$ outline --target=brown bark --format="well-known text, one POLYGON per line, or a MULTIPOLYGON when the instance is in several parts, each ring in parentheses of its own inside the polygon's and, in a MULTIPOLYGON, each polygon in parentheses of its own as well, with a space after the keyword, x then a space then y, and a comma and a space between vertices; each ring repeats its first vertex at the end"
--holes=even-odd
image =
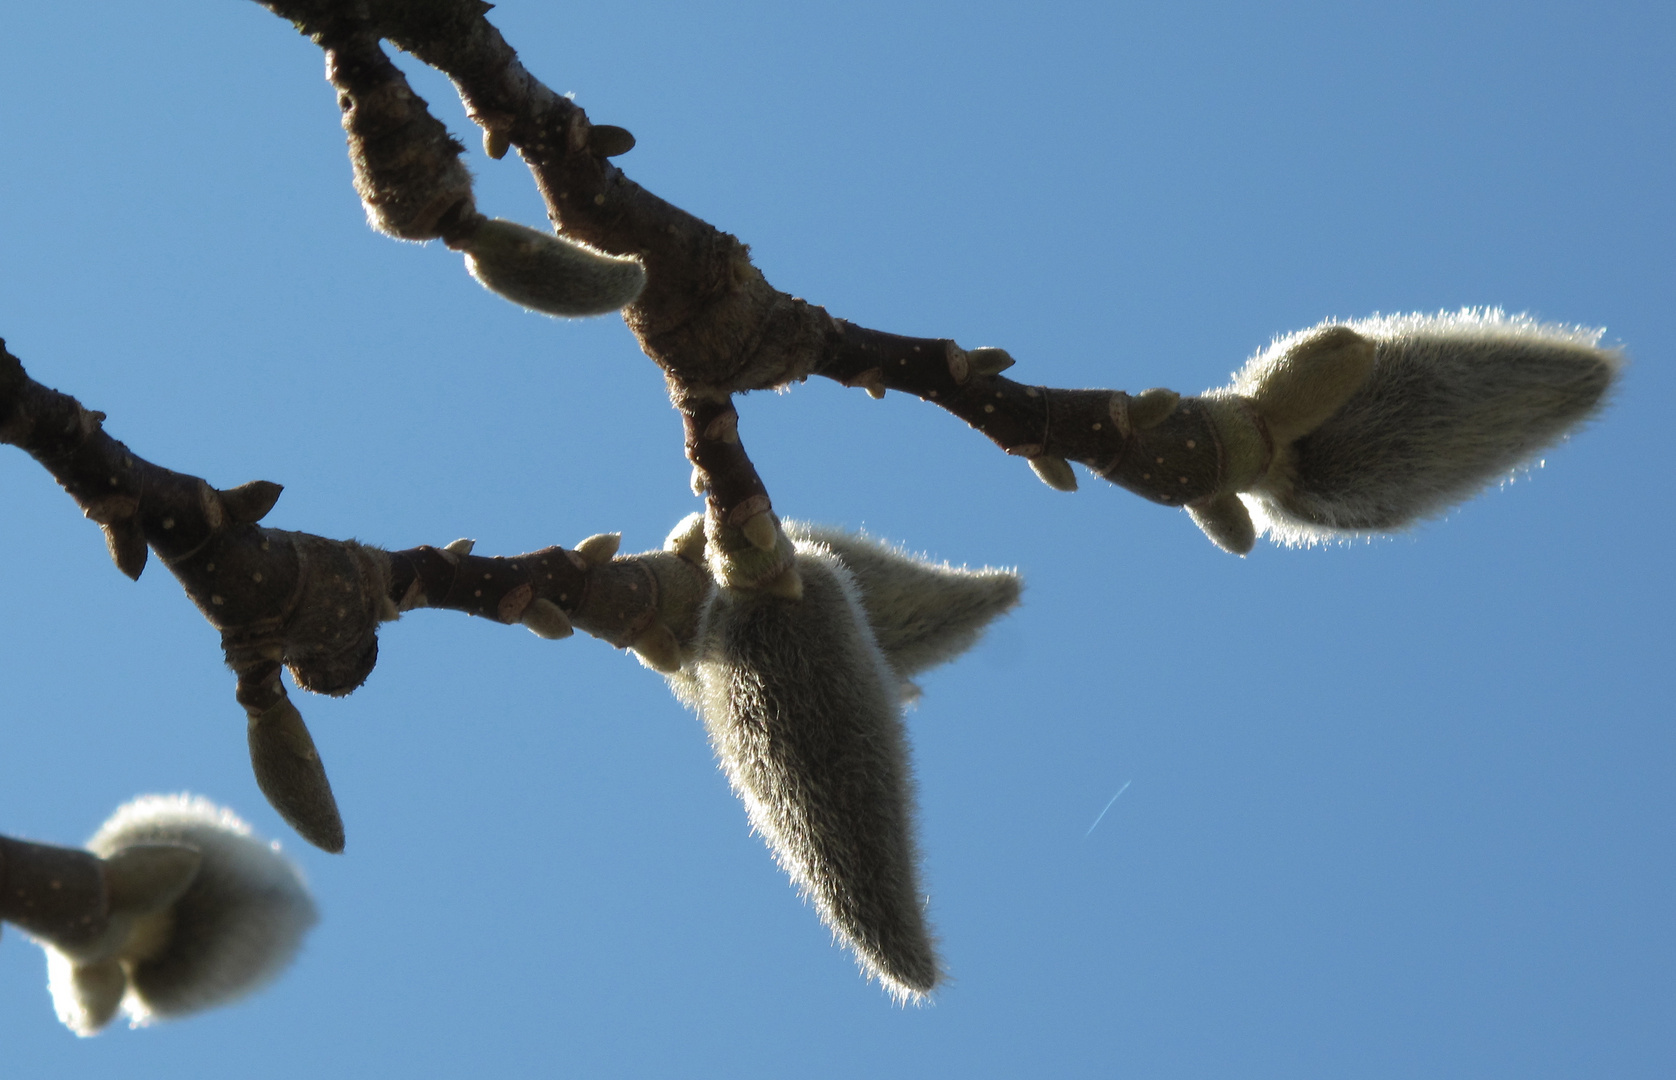
POLYGON ((128 577, 139 577, 153 549, 221 637, 226 661, 237 677, 235 696, 247 713, 252 764, 265 795, 304 837, 328 850, 342 850, 344 833, 318 753, 280 678, 284 666, 305 689, 335 695, 348 694, 364 682, 377 662, 377 624, 413 607, 447 608, 509 624, 525 623, 549 638, 567 632, 570 622, 620 648, 633 643, 659 615, 656 578, 637 556, 593 562, 559 546, 509 558, 488 558, 426 546, 391 553, 349 541, 262 527, 256 523, 274 506, 282 488, 265 480, 222 491, 198 477, 161 467, 136 455, 102 428, 105 415, 33 380, 0 340, 0 443, 16 444, 42 464, 105 532, 113 561, 128 577))
MULTIPOLYGON (((518 147, 560 232, 611 253, 639 257, 647 271, 647 287, 624 316, 643 349, 666 373, 672 398, 688 420, 688 447, 692 454, 692 401, 781 386, 816 373, 881 395, 886 389, 912 393, 966 420, 1009 453, 1032 459, 1046 480, 1054 463, 1073 487, 1065 460, 1082 462, 1094 472, 1150 500, 1177 507, 1220 491, 1227 465, 1215 428, 1191 399, 1148 425, 1127 422, 1128 395, 1107 390, 1066 390, 1025 384, 971 370, 953 340, 900 337, 833 318, 823 309, 774 289, 750 262, 747 245, 638 186, 607 158, 624 144, 618 137, 594 139, 592 124, 580 106, 554 93, 522 66, 515 51, 484 17, 491 6, 475 0, 376 0, 350 5, 324 0, 261 0, 324 46, 347 35, 384 38, 449 76, 471 116, 492 139, 518 147)), ((726 464, 699 464, 711 495, 712 516, 733 511, 739 494, 762 484, 741 448, 726 455, 726 464)))
POLYGON ((96 941, 106 931, 109 903, 101 859, 84 850, 37 844, 0 835, 0 921, 12 923, 34 936, 71 949, 96 941))

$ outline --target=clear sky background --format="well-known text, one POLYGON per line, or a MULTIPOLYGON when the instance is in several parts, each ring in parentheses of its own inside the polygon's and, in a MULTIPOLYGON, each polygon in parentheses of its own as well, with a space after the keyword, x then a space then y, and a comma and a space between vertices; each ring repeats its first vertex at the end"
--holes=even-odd
MULTIPOLYGON (((111 568, 100 534, 32 460, 0 447, 0 832, 76 844, 133 794, 190 790, 229 804, 301 859, 324 915, 296 965, 265 994, 201 1018, 79 1041, 53 1019, 40 952, 13 930, 0 941, 0 1071, 9 1077, 442 1077, 1665 1078, 1676 1074, 1676 744, 1671 704, 1676 117, 1676 9, 1667 3, 996 4, 939 2, 558 4, 507 0, 490 16, 547 84, 640 139, 620 164, 636 182, 746 240, 772 283, 865 326, 1009 348, 1025 382, 1195 392, 1217 385, 1271 337, 1332 317, 1488 305, 1599 327, 1633 359, 1613 406, 1531 473, 1397 539, 1235 558, 1214 549, 1185 518, 1086 476, 1078 495, 1057 494, 960 422, 911 398, 873 399, 822 380, 740 402, 742 435, 783 515, 865 529, 957 563, 1019 566, 1027 601, 964 660, 930 674, 911 714, 927 889, 951 980, 929 1007, 901 1010, 861 977, 752 837, 692 715, 631 658, 585 636, 558 643, 454 613, 417 612, 383 629, 381 663, 366 687, 342 702, 301 696, 349 830, 345 855, 317 853, 285 828, 257 792, 218 639, 156 562, 136 585, 111 568)), ((523 312, 472 283, 454 252, 385 240, 364 226, 319 50, 255 4, 213 0, 136 4, 0 1, 0 334, 37 379, 76 395, 140 455, 226 487, 261 477, 287 486, 267 524, 397 547, 475 537, 480 554, 510 554, 619 529, 628 551, 654 547, 696 501, 660 376, 616 318, 564 323, 523 312)), ((544 213, 518 160, 488 161, 446 82, 427 72, 414 85, 469 145, 483 210, 540 226, 544 213)))

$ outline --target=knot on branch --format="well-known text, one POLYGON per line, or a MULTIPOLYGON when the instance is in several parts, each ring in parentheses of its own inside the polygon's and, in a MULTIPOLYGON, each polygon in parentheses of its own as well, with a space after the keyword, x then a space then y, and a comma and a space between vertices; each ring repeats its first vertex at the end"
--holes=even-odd
MULTIPOLYGON (((648 284, 638 301, 625 311, 625 319, 645 353, 665 372, 674 389, 672 396, 688 393, 715 396, 742 391, 778 388, 807 377, 819 362, 832 321, 824 310, 774 289, 751 262, 749 248, 731 235, 710 229, 682 235, 702 249, 696 251, 678 250, 676 259, 661 251, 647 251, 648 284)), ((669 245, 679 247, 682 237, 670 236, 669 245)))
MULTIPOLYGON (((205 560, 199 574, 230 586, 246 584, 236 577, 248 577, 249 591, 235 597, 212 591, 210 618, 222 626, 222 639, 230 667, 241 672, 257 662, 282 661, 302 688, 334 696, 346 695, 363 684, 377 662, 377 625, 398 616, 389 594, 389 558, 385 552, 350 541, 339 541, 304 533, 255 528, 253 546, 220 546, 219 563, 205 560), (273 566, 278 584, 290 575, 293 587, 282 600, 276 590, 264 590, 269 575, 259 568, 241 576, 247 564, 273 566)), ((184 580, 190 569, 178 568, 184 580)))

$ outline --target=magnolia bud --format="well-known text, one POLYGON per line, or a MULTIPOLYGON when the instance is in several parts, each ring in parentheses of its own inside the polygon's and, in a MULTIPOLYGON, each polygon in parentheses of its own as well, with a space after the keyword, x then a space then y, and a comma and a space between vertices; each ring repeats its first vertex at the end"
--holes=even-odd
POLYGON ((867 973, 900 1000, 918 999, 936 984, 940 971, 925 921, 912 832, 911 778, 897 696, 898 680, 878 650, 850 574, 833 554, 810 550, 797 556, 802 599, 791 601, 766 590, 715 589, 702 615, 694 658, 672 684, 698 707, 730 782, 746 804, 753 829, 762 835, 778 861, 867 973))
POLYGON ((272 844, 264 843, 235 815, 199 797, 145 796, 120 808, 88 843, 89 850, 103 858, 111 911, 107 931, 96 944, 68 950, 47 942, 49 984, 60 1019, 80 1035, 92 1035, 110 1019, 119 1004, 136 1025, 188 1014, 234 1001, 272 980, 290 961, 317 915, 297 869, 272 844))
POLYGON ((1456 313, 1378 317, 1306 331, 1278 341, 1248 364, 1228 390, 1248 398, 1269 423, 1276 442, 1274 461, 1266 476, 1247 490, 1245 501, 1281 542, 1306 544, 1358 533, 1401 529, 1469 497, 1565 436, 1599 408, 1622 363, 1621 353, 1597 346, 1603 331, 1547 323, 1491 309, 1465 309, 1456 313), (1364 339, 1372 344, 1369 357, 1354 344, 1364 339))
POLYGON ((271 707, 248 715, 248 744, 253 771, 260 790, 272 806, 304 839, 330 853, 342 852, 345 842, 344 828, 324 767, 307 727, 288 697, 281 696, 271 707))
POLYGON ((903 680, 950 660, 972 647, 989 623, 1018 604, 1023 585, 1016 571, 991 568, 972 570, 930 561, 869 537, 798 521, 785 521, 782 525, 801 553, 829 553, 837 557, 853 577, 868 623, 890 668, 903 680))
POLYGON ((638 261, 602 254, 556 236, 501 219, 488 219, 472 233, 455 244, 464 251, 468 270, 485 287, 522 306, 551 315, 573 317, 603 314, 619 310, 636 299, 645 283, 645 273, 638 261))

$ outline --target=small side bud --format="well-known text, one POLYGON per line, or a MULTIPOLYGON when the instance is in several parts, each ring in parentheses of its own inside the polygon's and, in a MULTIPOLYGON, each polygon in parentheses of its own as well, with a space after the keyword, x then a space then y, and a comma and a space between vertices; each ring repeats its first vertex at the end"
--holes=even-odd
POLYGON ((449 552, 457 556, 465 556, 471 554, 475 546, 475 540, 467 538, 460 538, 444 546, 441 550, 449 552))
POLYGON ((590 125, 587 136, 587 146, 590 153, 602 158, 608 158, 626 154, 636 146, 635 137, 626 129, 613 125, 590 125))
POLYGON ((468 271, 487 288, 531 310, 562 317, 578 317, 611 313, 635 301, 645 284, 645 272, 637 260, 608 256, 550 234, 501 219, 489 219, 457 244, 465 254, 468 271))
POLYGON ((1108 414, 1115 428, 1122 438, 1128 438, 1134 430, 1129 409, 1131 398, 1125 391, 1114 391, 1109 399, 1108 414))
POLYGON ((865 389, 869 396, 876 400, 884 399, 886 392, 886 387, 884 383, 882 369, 878 367, 874 367, 861 372, 847 381, 845 385, 865 389))
POLYGON ((100 1033, 116 1015, 128 990, 128 977, 120 961, 113 957, 85 963, 75 962, 49 948, 49 983, 58 1020, 78 1036, 87 1037, 100 1033))
POLYGON ((1236 494, 1224 494, 1199 503, 1189 503, 1186 508, 1195 523, 1213 543, 1228 553, 1244 556, 1252 550, 1257 535, 1251 516, 1243 503, 1236 494))
POLYGON ((992 346, 967 350, 966 357, 971 370, 979 375, 990 376, 997 375, 1013 366, 1015 361, 1006 350, 992 346))
POLYGON ((704 566, 706 542, 704 530, 705 516, 701 513, 693 513, 682 519, 669 534, 664 543, 664 550, 674 553, 684 560, 700 567, 704 566))
POLYGON ((1374 342, 1344 325, 1332 325, 1310 333, 1294 344, 1249 382, 1248 394, 1279 444, 1287 444, 1317 428, 1337 411, 1371 376, 1377 351, 1374 342))
POLYGON ((505 131, 498 128, 486 128, 483 132, 482 141, 485 154, 492 159, 499 160, 504 158, 511 146, 509 137, 505 131))
POLYGON ((715 416, 706 426, 703 433, 705 438, 731 445, 737 445, 740 441, 738 435, 738 413, 730 409, 715 416))
POLYGON ((343 825, 323 764, 301 715, 288 698, 283 697, 263 712, 249 714, 248 739, 253 771, 259 788, 272 806, 305 840, 327 852, 341 853, 345 842, 343 825))
POLYGON ((964 385, 970 377, 971 368, 967 353, 961 349, 952 341, 948 341, 945 350, 945 360, 951 378, 956 385, 964 385))
POLYGON ((148 549, 138 517, 129 517, 124 519, 101 526, 106 540, 108 552, 119 571, 132 580, 139 580, 148 560, 148 549))
POLYGON ((520 618, 520 623, 540 638, 551 640, 560 640, 570 637, 574 632, 574 628, 569 618, 559 606, 544 598, 537 598, 526 607, 520 618))
POLYGON ((228 517, 234 522, 244 524, 254 524, 260 521, 271 511, 283 491, 282 485, 264 480, 255 480, 231 489, 224 490, 219 493, 228 517))
POLYGON ((1180 399, 1179 393, 1163 388, 1152 388, 1130 398, 1127 404, 1127 417, 1129 425, 1136 430, 1143 430, 1157 426, 1173 412, 1180 399))
POLYGON ((682 666, 682 653, 676 637, 667 625, 660 621, 655 621, 634 640, 629 647, 644 665, 661 673, 667 674, 679 671, 682 666))
POLYGON ((621 533, 602 533, 590 536, 579 542, 574 550, 591 566, 607 563, 614 557, 619 548, 621 540, 621 533))
POLYGON ((779 541, 779 531, 778 526, 771 512, 765 511, 748 518, 740 527, 742 532, 752 545, 762 551, 774 551, 779 541))
POLYGON ((1065 458, 1053 455, 1039 454, 1027 459, 1032 471, 1046 484, 1057 491, 1074 492, 1078 489, 1078 481, 1069 463, 1065 458))
POLYGON ((759 589, 779 577, 796 556, 792 543, 779 528, 766 496, 760 495, 748 498, 724 514, 710 513, 705 520, 705 552, 708 569, 719 584, 734 588, 759 589), (773 539, 769 547, 758 546, 760 541, 769 539, 773 539), (767 518, 766 523, 749 525, 754 519, 767 518), (746 531, 747 525, 756 534, 754 538, 746 531))

